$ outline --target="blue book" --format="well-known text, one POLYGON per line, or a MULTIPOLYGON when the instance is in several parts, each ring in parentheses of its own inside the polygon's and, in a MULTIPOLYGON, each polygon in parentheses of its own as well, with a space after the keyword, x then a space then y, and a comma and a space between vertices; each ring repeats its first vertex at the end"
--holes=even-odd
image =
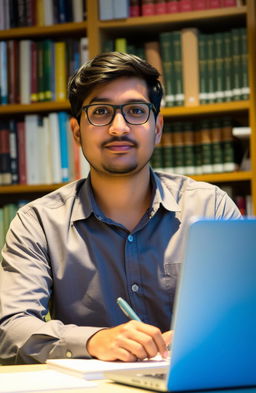
POLYGON ((8 83, 7 64, 7 41, 0 41, 0 95, 1 93, 0 102, 2 104, 8 104, 8 83))
POLYGON ((65 112, 59 112, 58 114, 59 134, 60 144, 61 166, 61 177, 62 182, 70 181, 69 176, 69 157, 68 138, 67 134, 68 130, 67 123, 69 121, 69 117, 67 113, 65 112))

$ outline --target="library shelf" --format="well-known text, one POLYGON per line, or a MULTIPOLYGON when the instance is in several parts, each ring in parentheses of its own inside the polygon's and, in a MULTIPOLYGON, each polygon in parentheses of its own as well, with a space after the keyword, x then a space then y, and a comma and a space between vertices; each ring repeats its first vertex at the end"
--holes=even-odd
POLYGON ((68 183, 60 183, 56 184, 49 184, 29 185, 24 184, 10 185, 0 186, 0 194, 20 194, 29 193, 27 194, 34 193, 47 193, 55 190, 68 183))
POLYGON ((235 172, 215 173, 210 174, 194 175, 188 175, 195 180, 199 181, 203 181, 211 183, 219 183, 230 182, 247 181, 251 181, 253 176, 251 171, 237 171, 235 172))
POLYGON ((82 22, 75 22, 63 23, 47 26, 36 26, 22 27, 14 28, 6 30, 0 30, 0 40, 5 40, 18 38, 19 40, 22 36, 22 39, 27 38, 34 38, 42 36, 49 36, 53 37, 62 34, 72 33, 72 35, 78 33, 76 34, 81 34, 85 35, 87 27, 87 22, 86 21, 82 22))
POLYGON ((35 113, 47 112, 60 111, 64 110, 66 111, 70 109, 70 105, 68 101, 48 101, 46 102, 39 102, 31 104, 14 104, 0 105, 0 115, 20 114, 35 113))

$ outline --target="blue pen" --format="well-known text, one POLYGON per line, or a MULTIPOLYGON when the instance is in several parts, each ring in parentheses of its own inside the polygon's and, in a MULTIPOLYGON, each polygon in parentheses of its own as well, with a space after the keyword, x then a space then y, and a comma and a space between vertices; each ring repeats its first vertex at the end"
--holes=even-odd
POLYGON ((138 316, 130 306, 123 298, 119 297, 117 299, 117 303, 120 308, 126 316, 132 320, 140 321, 141 323, 141 319, 138 316))

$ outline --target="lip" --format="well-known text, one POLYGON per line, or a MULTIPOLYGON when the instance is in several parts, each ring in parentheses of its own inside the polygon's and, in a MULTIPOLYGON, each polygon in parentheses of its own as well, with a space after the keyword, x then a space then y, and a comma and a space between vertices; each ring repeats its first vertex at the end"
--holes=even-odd
POLYGON ((134 144, 125 142, 113 142, 105 145, 104 147, 112 151, 127 151, 135 147, 134 144))

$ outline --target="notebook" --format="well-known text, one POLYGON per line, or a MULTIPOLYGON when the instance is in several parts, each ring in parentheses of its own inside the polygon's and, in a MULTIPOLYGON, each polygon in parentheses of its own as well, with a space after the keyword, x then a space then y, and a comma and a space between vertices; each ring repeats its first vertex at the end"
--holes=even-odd
POLYGON ((116 382, 162 391, 175 391, 256 386, 256 218, 241 220, 199 220, 192 223, 187 232, 185 255, 176 297, 173 322, 171 327, 174 331, 169 369, 166 375, 152 374, 152 370, 146 374, 139 372, 109 372, 105 375, 116 382))

